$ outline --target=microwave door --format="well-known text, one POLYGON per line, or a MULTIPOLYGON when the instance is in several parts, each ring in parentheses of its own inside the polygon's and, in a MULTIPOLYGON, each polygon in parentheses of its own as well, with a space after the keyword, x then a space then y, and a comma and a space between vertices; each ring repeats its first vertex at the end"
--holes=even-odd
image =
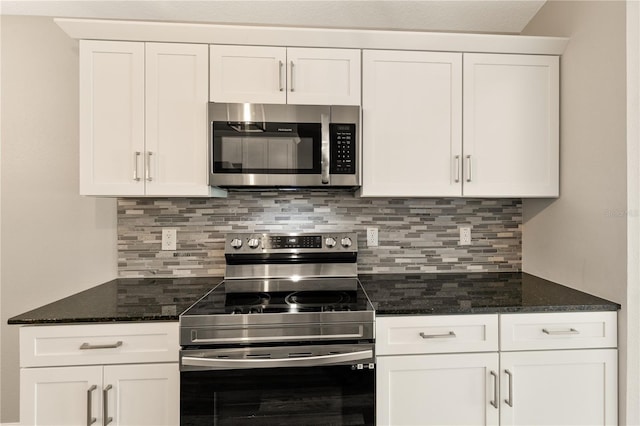
POLYGON ((263 185, 276 184, 280 185, 319 184, 322 164, 320 123, 267 123, 267 129, 263 132, 240 132, 229 129, 229 123, 214 123, 214 133, 212 139, 212 182, 219 185, 263 185), (252 175, 246 179, 232 179, 229 183, 217 178, 227 174, 252 175), (307 179, 292 179, 295 176, 303 176, 307 179), (308 178, 317 179, 315 183, 308 178))

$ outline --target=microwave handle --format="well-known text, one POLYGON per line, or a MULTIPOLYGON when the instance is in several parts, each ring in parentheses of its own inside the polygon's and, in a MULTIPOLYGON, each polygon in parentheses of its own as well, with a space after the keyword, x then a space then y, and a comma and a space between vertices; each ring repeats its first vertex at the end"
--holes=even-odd
POLYGON ((321 174, 322 184, 329 184, 330 182, 329 169, 330 171, 330 149, 329 114, 321 114, 321 174))

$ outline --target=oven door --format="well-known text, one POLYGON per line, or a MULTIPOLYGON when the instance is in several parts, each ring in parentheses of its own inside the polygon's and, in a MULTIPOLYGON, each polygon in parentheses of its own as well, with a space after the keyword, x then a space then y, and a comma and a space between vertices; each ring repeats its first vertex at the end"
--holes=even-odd
POLYGON ((184 350, 181 354, 181 425, 203 426, 208 425, 375 425, 375 376, 373 350, 373 344, 350 345, 291 346, 272 348, 245 348, 201 350, 184 350))

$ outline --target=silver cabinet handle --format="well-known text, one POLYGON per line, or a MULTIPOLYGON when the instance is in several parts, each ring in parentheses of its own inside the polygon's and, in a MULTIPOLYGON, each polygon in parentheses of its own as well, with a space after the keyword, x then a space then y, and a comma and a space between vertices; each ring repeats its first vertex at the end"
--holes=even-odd
POLYGON ((283 83, 283 67, 284 65, 282 61, 279 61, 279 91, 283 92, 282 91, 284 90, 283 83))
POLYGON ((467 176, 466 180, 467 182, 471 182, 472 180, 472 166, 471 155, 467 155, 466 157, 467 163, 467 176))
POLYGON ((493 407, 497 409, 498 407, 498 388, 497 384, 498 378, 497 373, 494 371, 490 371, 490 374, 493 378, 493 400, 490 401, 490 403, 493 407))
POLYGON ((428 339, 449 338, 455 338, 457 337, 454 331, 450 331, 446 334, 425 334, 424 332, 420 332, 419 335, 424 339, 428 339))
POLYGON ((96 422, 98 420, 94 417, 92 417, 92 392, 97 389, 97 385, 92 385, 87 391, 87 426, 89 426, 96 422))
POLYGON ((511 407, 513 407, 513 377, 512 373, 508 370, 505 369, 505 373, 506 373, 509 379, 508 390, 508 399, 505 399, 506 404, 511 407))
POLYGON ((145 177, 146 181, 152 181, 151 172, 150 170, 151 166, 151 157, 154 153, 150 151, 148 151, 146 157, 145 177))
POLYGON ((455 158, 455 181, 456 183, 460 182, 461 177, 460 172, 461 172, 460 161, 460 155, 457 155, 453 158, 455 158))
POLYGON ((108 416, 108 392, 113 388, 111 384, 110 384, 104 388, 103 393, 103 426, 107 425, 113 421, 113 418, 108 416))
POLYGON ((294 63, 292 60, 290 63, 290 73, 289 80, 290 86, 289 88, 291 92, 294 92, 294 63))
POLYGON ((134 151, 134 163, 133 180, 136 181, 140 181, 138 170, 139 156, 140 158, 141 153, 140 151, 136 151, 135 153, 134 151))
POLYGON ((79 349, 82 350, 106 349, 112 349, 120 347, 123 345, 123 341, 118 341, 115 343, 111 344, 97 345, 93 345, 89 343, 82 343, 82 344, 79 349))
POLYGON ((322 184, 330 184, 330 147, 329 124, 329 114, 321 114, 321 174, 322 184))
POLYGON ((542 332, 548 335, 575 335, 580 334, 580 332, 573 328, 568 329, 570 330, 551 330, 544 328, 543 327, 542 332))

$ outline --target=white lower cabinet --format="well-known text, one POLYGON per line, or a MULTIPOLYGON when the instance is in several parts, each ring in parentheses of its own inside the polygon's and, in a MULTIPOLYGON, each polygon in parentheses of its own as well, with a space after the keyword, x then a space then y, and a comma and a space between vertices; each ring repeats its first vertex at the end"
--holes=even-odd
POLYGON ((617 312, 573 313, 380 317, 376 318, 377 388, 377 425, 405 425, 617 425, 617 312))
POLYGON ((494 407, 497 403, 499 361, 498 354, 498 314, 486 315, 376 317, 376 328, 377 379, 376 390, 377 424, 398 426, 429 425, 498 425, 499 411, 494 407))
POLYGON ((21 344, 21 365, 20 406, 21 424, 33 426, 50 425, 62 426, 71 425, 131 425, 167 426, 179 424, 179 402, 178 327, 177 323, 103 324, 23 327, 20 334, 21 344))
POLYGON ((500 413, 501 425, 617 425, 617 349, 587 350, 539 351, 500 353, 501 381, 501 402, 500 413))
POLYGON ((498 411, 490 403, 497 404, 497 391, 498 353, 480 353, 474 354, 418 355, 378 357, 377 362, 377 424, 382 425, 497 425, 499 420, 498 411))
POLYGON ((160 364, 104 366, 58 367, 46 368, 26 368, 21 370, 21 423, 25 425, 147 425, 151 426, 174 425, 179 424, 179 370, 176 363, 160 364))

